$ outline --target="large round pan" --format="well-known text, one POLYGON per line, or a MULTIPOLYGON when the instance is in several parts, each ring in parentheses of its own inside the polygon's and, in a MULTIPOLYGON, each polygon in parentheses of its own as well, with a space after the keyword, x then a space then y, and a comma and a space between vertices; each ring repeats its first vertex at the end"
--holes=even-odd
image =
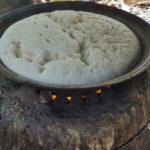
POLYGON ((45 12, 50 12, 56 10, 71 10, 84 11, 91 12, 108 16, 123 23, 129 27, 137 36, 141 42, 142 52, 140 55, 140 58, 135 66, 130 69, 130 71, 125 74, 114 79, 109 81, 101 82, 95 84, 83 85, 60 85, 48 84, 34 81, 20 76, 14 73, 9 70, 0 62, 0 74, 6 77, 15 81, 41 88, 42 89, 49 89, 53 91, 70 91, 82 90, 86 92, 86 91, 93 90, 104 87, 104 86, 109 85, 117 84, 130 79, 136 76, 142 72, 147 69, 150 63, 150 26, 146 22, 139 18, 131 14, 121 10, 111 7, 103 5, 93 3, 89 2, 55 2, 51 3, 45 3, 41 4, 31 5, 12 11, 11 11, 0 16, 0 37, 6 29, 7 28, 11 25, 17 21, 29 16, 40 13, 45 12))

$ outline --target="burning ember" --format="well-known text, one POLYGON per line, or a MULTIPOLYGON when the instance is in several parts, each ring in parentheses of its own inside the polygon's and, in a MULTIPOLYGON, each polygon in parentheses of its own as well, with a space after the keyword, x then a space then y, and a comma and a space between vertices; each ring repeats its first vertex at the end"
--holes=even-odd
POLYGON ((72 101, 71 100, 72 97, 68 96, 69 97, 66 97, 68 101, 72 101))
POLYGON ((96 94, 99 94, 103 91, 100 89, 96 91, 96 94))
POLYGON ((112 87, 109 85, 105 87, 110 88, 112 87))
POLYGON ((84 100, 87 96, 86 95, 82 95, 82 97, 84 100))
MULTIPOLYGON (((51 101, 58 101, 56 100, 58 96, 59 95, 54 94, 49 91, 40 90, 39 94, 40 92, 40 99, 41 103, 47 103, 51 101)), ((72 98, 72 96, 65 96, 61 98, 65 100, 65 102, 71 102, 72 98)), ((102 89, 100 89, 94 92, 96 95, 101 95, 102 91, 102 89)), ((89 94, 85 94, 81 95, 82 99, 85 99, 83 100, 87 99, 88 95, 89 94)), ((106 86, 106 88, 111 88, 111 85, 107 85, 109 86, 106 86)))
POLYGON ((57 96, 57 95, 52 94, 52 96, 51 96, 53 101, 56 100, 57 96))

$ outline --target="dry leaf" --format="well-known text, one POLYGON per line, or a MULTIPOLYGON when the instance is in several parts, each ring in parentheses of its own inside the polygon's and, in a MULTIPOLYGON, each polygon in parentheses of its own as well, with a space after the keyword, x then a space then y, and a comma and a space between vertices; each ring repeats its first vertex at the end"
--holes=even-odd
POLYGON ((125 3, 129 5, 146 5, 150 3, 150 0, 124 0, 125 3))
POLYGON ((131 5, 134 6, 150 6, 150 1, 140 1, 142 2, 138 2, 137 4, 131 5))
POLYGON ((55 2, 64 1, 82 1, 80 0, 51 0, 51 2, 55 2))
POLYGON ((125 3, 129 5, 137 4, 140 0, 124 0, 125 3))
POLYGON ((100 4, 103 4, 115 7, 118 7, 119 8, 121 4, 120 1, 121 0, 93 0, 96 2, 100 4))

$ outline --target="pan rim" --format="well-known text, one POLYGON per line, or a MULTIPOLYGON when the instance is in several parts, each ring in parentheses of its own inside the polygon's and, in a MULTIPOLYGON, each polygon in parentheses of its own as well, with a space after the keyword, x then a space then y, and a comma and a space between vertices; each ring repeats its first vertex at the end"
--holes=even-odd
MULTIPOLYGON (((43 89, 62 90, 81 90, 96 89, 104 87, 108 85, 111 85, 118 84, 133 78, 134 77, 145 71, 149 67, 150 63, 150 51, 149 54, 144 62, 139 66, 135 69, 133 69, 137 67, 132 68, 129 72, 128 72, 122 75, 111 80, 103 81, 105 82, 100 82, 92 84, 80 85, 65 85, 53 84, 35 81, 31 79, 26 78, 19 75, 6 68, 6 66, 3 66, 1 62, 0 67, 0 74, 5 77, 10 79, 21 83, 26 84, 43 89), (2 70, 2 66, 4 67, 2 70)), ((33 8, 33 9, 37 9, 37 8, 56 5, 60 7, 62 5, 79 5, 91 7, 89 6, 92 5, 92 7, 102 8, 104 9, 108 8, 115 11, 114 16, 117 17, 117 15, 115 15, 115 13, 120 12, 123 14, 135 19, 136 20, 137 20, 141 23, 139 24, 143 24, 145 28, 149 28, 147 29, 142 29, 148 31, 147 36, 149 32, 150 35, 150 25, 140 18, 134 15, 119 9, 112 7, 100 4, 98 4, 91 2, 52 2, 48 3, 33 4, 20 8, 16 9, 1 15, 0 18, 0 27, 4 20, 5 20, 22 12, 24 12, 33 8)), ((38 12, 34 14, 41 13, 42 12, 38 12)), ((69 10, 73 10, 75 9, 71 9, 69 10)), ((150 43, 150 39, 149 37, 149 41, 150 43)), ((85 10, 80 10, 83 11, 85 10)))

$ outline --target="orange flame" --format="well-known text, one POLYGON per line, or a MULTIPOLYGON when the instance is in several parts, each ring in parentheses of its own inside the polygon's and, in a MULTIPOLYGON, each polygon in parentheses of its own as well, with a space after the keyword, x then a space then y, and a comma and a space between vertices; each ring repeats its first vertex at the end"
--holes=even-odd
POLYGON ((70 101, 72 97, 68 96, 66 97, 68 101, 70 101))
POLYGON ((44 93, 42 92, 44 91, 40 90, 40 94, 44 93))
POLYGON ((110 88, 111 88, 111 85, 108 85, 105 87, 110 88))
POLYGON ((86 98, 87 96, 86 95, 82 95, 82 98, 86 98))
POLYGON ((52 100, 56 100, 57 95, 52 94, 52 100))
POLYGON ((96 94, 99 94, 103 91, 100 89, 96 91, 96 94))

